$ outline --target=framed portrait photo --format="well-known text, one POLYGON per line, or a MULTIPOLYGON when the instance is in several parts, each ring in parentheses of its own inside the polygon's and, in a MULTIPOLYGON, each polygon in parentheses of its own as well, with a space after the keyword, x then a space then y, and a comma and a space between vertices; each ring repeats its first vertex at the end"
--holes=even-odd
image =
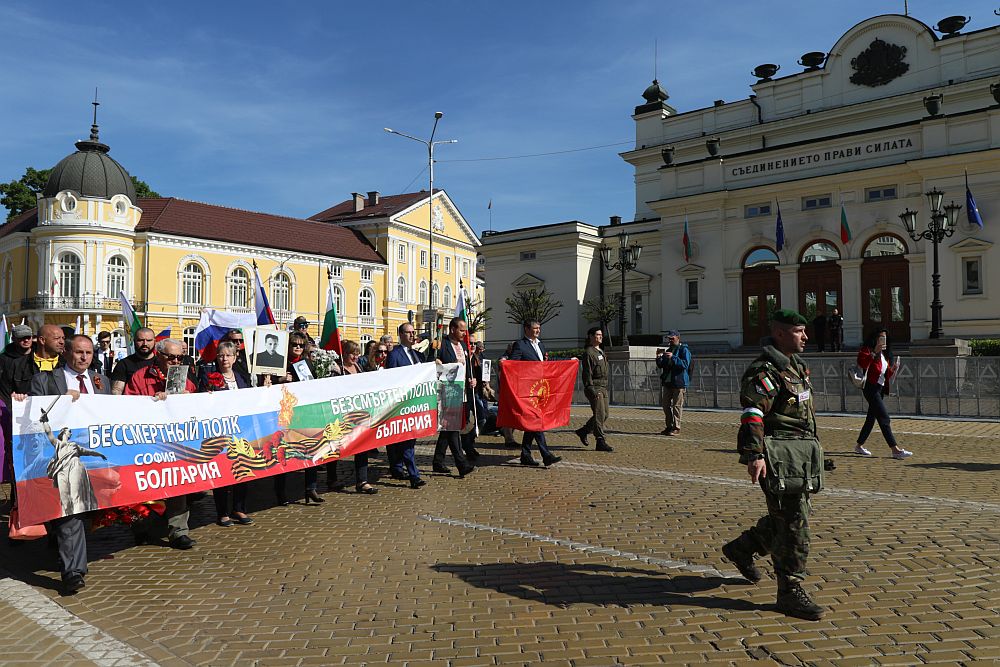
POLYGON ((248 334, 252 332, 253 336, 252 357, 252 374, 266 374, 282 376, 286 375, 286 367, 289 332, 266 327, 244 328, 244 337, 249 338, 248 334))

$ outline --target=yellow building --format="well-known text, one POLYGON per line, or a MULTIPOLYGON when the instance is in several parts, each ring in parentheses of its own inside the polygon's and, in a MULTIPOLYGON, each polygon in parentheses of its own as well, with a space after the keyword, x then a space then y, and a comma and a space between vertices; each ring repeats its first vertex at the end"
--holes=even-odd
MULTIPOLYGON (((328 272, 332 273, 342 337, 364 341, 395 330, 411 310, 418 314, 437 303, 446 310, 454 306, 460 278, 475 285, 476 237, 443 191, 434 193, 434 284, 438 287, 427 295, 425 276, 430 243, 427 192, 387 197, 380 201, 406 205, 365 209, 365 199, 358 196, 307 220, 241 210, 175 198, 137 199, 129 173, 109 155, 109 147, 99 141, 96 124, 88 141, 76 142, 77 151, 57 163, 34 208, 0 226, 0 307, 14 323, 23 317, 35 329, 43 323, 80 325, 84 334, 124 329, 118 294, 124 291, 145 324, 157 331, 170 328, 173 336, 191 341, 203 307, 248 312, 253 309, 253 262, 257 265, 276 320, 286 326, 299 314, 309 319, 313 336, 318 336, 325 311, 328 272)), ((369 201, 379 202, 378 193, 369 193, 369 201)))

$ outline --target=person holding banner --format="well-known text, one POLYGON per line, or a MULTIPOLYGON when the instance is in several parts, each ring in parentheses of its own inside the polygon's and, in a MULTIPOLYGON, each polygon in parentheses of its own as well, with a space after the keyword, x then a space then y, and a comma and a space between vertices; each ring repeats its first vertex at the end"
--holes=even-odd
MULTIPOLYGON (((521 339, 513 343, 510 359, 514 361, 533 361, 542 362, 547 360, 547 354, 543 343, 539 339, 541 325, 536 319, 524 323, 523 329, 524 335, 521 339)), ((532 439, 536 442, 544 464, 547 467, 559 462, 562 458, 552 453, 547 446, 544 432, 525 431, 523 437, 520 464, 530 466, 536 466, 540 465, 531 455, 531 445, 532 439)))
MULTIPOLYGON (((390 473, 393 478, 403 480, 409 480, 411 488, 418 489, 426 484, 425 480, 421 479, 419 470, 416 465, 414 450, 417 439, 409 439, 387 446, 387 455, 390 467, 390 473)), ((425 362, 423 355, 412 348, 416 340, 416 331, 412 323, 405 322, 398 327, 399 344, 393 347, 386 360, 385 367, 392 368, 403 367, 420 364, 425 362)))
POLYGON ((32 363, 33 332, 30 327, 23 325, 17 325, 12 328, 12 341, 5 348, 0 358, 0 399, 9 405, 12 393, 27 393, 29 389, 31 378, 38 370, 32 363))
MULTIPOLYGON (((211 371, 203 366, 200 370, 198 380, 198 389, 199 393, 242 389, 251 387, 251 380, 249 375, 235 368, 238 352, 236 345, 230 342, 219 343, 216 355, 216 371, 211 371)), ((212 490, 217 513, 217 524, 223 527, 230 527, 237 523, 243 525, 249 525, 255 523, 246 513, 246 500, 248 489, 248 483, 241 483, 212 490), (230 498, 232 498, 232 513, 229 512, 230 498)))
MULTIPOLYGON (((354 463, 356 478, 356 492, 367 494, 375 494, 378 490, 368 482, 368 467, 369 455, 367 451, 354 455, 354 463)), ((360 347, 357 343, 351 340, 342 341, 344 375, 360 374, 363 370, 358 363, 360 347)), ((337 481, 337 461, 332 461, 327 468, 327 478, 329 487, 333 490, 338 492, 347 487, 346 483, 337 481)))
MULTIPOLYGON (((472 374, 472 368, 465 342, 467 323, 459 317, 454 317, 449 324, 449 334, 444 340, 438 352, 436 360, 438 364, 459 364, 466 383, 466 401, 470 400, 468 391, 475 388, 476 382, 472 374)), ((449 431, 441 430, 439 434, 433 458, 433 471, 444 474, 451 474, 444 462, 446 449, 450 449, 461 478, 475 470, 473 465, 467 461, 462 449, 460 431, 449 431)), ((469 410, 468 401, 463 409, 469 410)))
MULTIPOLYGON (((156 352, 149 364, 136 370, 125 386, 124 394, 151 396, 156 400, 167 400, 166 386, 169 367, 181 365, 183 350, 180 342, 172 339, 165 339, 156 343, 156 352)), ((190 516, 186 495, 181 495, 164 499, 166 508, 163 516, 166 521, 166 532, 171 548, 186 550, 192 548, 196 543, 189 535, 188 521, 190 516)), ((143 543, 148 534, 138 527, 132 527, 137 543, 143 543)), ((187 378, 185 393, 196 393, 197 387, 187 378)), ((136 336, 136 345, 138 354, 140 336, 143 329, 136 336)), ((150 329, 146 329, 152 339, 155 335, 150 329)), ((123 367, 129 356, 119 364, 123 367)))

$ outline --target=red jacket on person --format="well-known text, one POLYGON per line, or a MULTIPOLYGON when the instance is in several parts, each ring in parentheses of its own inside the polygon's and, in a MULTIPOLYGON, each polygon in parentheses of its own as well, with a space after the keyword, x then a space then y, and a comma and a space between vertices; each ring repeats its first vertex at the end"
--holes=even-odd
MULTIPOLYGON (((126 395, 136 395, 153 396, 157 393, 166 391, 166 378, 155 363, 136 371, 128 381, 123 392, 126 395)), ((186 392, 196 394, 197 388, 189 377, 186 382, 186 392)))
MULTIPOLYGON (((857 365, 866 371, 866 382, 877 385, 880 376, 882 372, 883 354, 876 355, 872 349, 867 347, 861 347, 857 356, 857 365)), ((894 374, 894 369, 888 360, 884 360, 888 367, 885 370, 884 389, 887 393, 890 384, 890 380, 894 374)))

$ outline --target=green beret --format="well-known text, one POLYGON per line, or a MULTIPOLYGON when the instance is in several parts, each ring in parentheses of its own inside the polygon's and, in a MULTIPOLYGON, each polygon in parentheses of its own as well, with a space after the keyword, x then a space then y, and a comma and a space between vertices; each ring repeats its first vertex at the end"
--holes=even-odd
POLYGON ((792 325, 808 325, 806 318, 796 311, 791 309, 782 309, 774 312, 771 317, 771 321, 792 325))

